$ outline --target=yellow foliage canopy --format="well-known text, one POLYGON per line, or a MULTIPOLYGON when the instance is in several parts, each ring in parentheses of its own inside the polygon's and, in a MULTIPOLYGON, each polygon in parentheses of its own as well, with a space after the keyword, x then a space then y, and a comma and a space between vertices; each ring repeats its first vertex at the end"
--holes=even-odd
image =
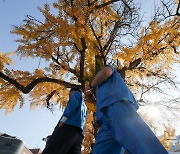
MULTIPOLYGON (((22 25, 13 29, 12 33, 22 37, 17 41, 19 45, 16 53, 22 57, 29 57, 33 58, 38 57, 48 62, 49 66, 44 69, 36 69, 33 73, 16 70, 10 71, 4 68, 4 64, 10 64, 11 61, 9 57, 0 53, 0 71, 12 79, 16 81, 17 93, 18 97, 22 96, 22 93, 18 93, 18 89, 25 93, 29 93, 32 100, 31 106, 36 106, 41 105, 45 106, 47 99, 56 103, 62 103, 67 99, 68 93, 67 89, 76 85, 81 85, 82 90, 93 78, 98 69, 96 56, 100 56, 104 62, 113 64, 118 70, 125 69, 126 73, 127 83, 131 83, 135 84, 137 78, 141 79, 146 76, 152 76, 158 72, 158 75, 167 75, 173 62, 179 62, 179 52, 176 50, 179 45, 179 17, 172 18, 163 22, 156 21, 150 22, 148 29, 143 27, 137 43, 128 47, 121 45, 123 35, 127 35, 131 32, 133 35, 133 28, 138 25, 136 8, 134 4, 129 2, 125 5, 121 0, 113 4, 106 0, 99 1, 89 0, 74 0, 73 2, 69 1, 60 1, 53 3, 52 10, 49 5, 45 4, 43 8, 38 8, 44 17, 44 21, 40 21, 29 15, 27 17, 22 25), (139 63, 133 63, 139 60, 139 63)), ((15 93, 8 84, 6 76, 0 80, 1 84, 1 88, 5 88, 7 90, 2 90, 1 95, 15 93)), ((17 104, 18 99, 13 99, 12 104, 17 104)), ((89 105, 89 110, 94 110, 93 106, 89 105)), ((5 102, 2 100, 1 106, 3 107, 5 102)), ((133 87, 136 89, 138 85, 133 87)))
POLYGON ((11 52, 4 54, 2 54, 1 50, 0 53, 0 71, 2 71, 4 67, 5 64, 9 65, 13 62, 12 61, 10 57, 12 54, 13 56, 13 53, 9 53, 11 52))
MULTIPOLYGON (((8 112, 12 111, 19 101, 22 108, 24 101, 22 93, 29 94, 30 107, 34 109, 39 106, 43 107, 50 103, 59 104, 64 107, 67 103, 69 92, 69 88, 74 87, 81 87, 82 91, 91 82, 96 73, 100 68, 100 66, 106 63, 110 63, 116 67, 118 71, 122 71, 122 75, 126 81, 131 87, 134 93, 138 93, 138 89, 142 88, 140 82, 146 77, 154 80, 168 75, 170 71, 172 63, 179 63, 180 59, 179 44, 180 28, 179 16, 174 16, 164 21, 155 21, 150 22, 148 27, 144 27, 141 32, 136 33, 137 26, 139 26, 139 20, 138 9, 132 1, 119 1, 101 0, 72 0, 60 0, 54 3, 51 10, 49 5, 45 4, 43 8, 37 8, 42 13, 44 21, 41 21, 29 15, 27 17, 22 25, 13 29, 11 33, 22 36, 17 41, 19 45, 16 52, 20 57, 31 58, 40 58, 47 62, 48 66, 43 69, 37 69, 32 72, 17 70, 9 70, 5 68, 6 64, 11 64, 10 53, 3 55, 0 51, 0 109, 4 109, 8 112), (135 36, 139 38, 135 43, 126 45, 121 42, 127 41, 129 35, 135 36), (97 57, 100 57, 99 62, 97 57), (123 39, 125 35, 127 38, 123 39)), ((84 148, 84 154, 88 153, 92 150, 91 147, 94 142, 94 129, 92 125, 93 117, 92 113, 96 110, 95 105, 90 101, 86 101, 89 112, 85 133, 84 148)), ((148 85, 147 89, 152 86, 148 85)), ((135 40, 132 37, 132 42, 135 40)))

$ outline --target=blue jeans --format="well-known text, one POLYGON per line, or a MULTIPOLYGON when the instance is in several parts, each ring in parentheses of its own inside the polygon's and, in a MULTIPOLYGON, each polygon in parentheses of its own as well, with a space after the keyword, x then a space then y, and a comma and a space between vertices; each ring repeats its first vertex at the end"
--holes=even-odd
POLYGON ((141 118, 133 107, 130 102, 126 101, 122 101, 115 103, 107 107, 102 119, 103 122, 99 132, 98 133, 96 137, 96 142, 93 150, 93 154, 122 154, 123 152, 122 153, 123 148, 127 150, 129 154, 168 154, 168 153, 159 141, 151 130, 147 125, 141 118))

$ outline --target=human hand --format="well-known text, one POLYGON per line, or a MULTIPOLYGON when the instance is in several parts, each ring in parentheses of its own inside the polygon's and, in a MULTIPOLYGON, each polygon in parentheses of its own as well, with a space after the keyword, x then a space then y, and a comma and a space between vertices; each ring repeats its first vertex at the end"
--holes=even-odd
POLYGON ((86 101, 91 100, 94 104, 96 100, 96 99, 94 95, 92 89, 93 91, 93 88, 88 86, 88 87, 85 88, 85 99, 86 101))
POLYGON ((58 125, 58 127, 60 127, 65 123, 61 121, 60 121, 58 125))
POLYGON ((91 87, 87 86, 85 89, 85 94, 90 94, 92 89, 91 87))

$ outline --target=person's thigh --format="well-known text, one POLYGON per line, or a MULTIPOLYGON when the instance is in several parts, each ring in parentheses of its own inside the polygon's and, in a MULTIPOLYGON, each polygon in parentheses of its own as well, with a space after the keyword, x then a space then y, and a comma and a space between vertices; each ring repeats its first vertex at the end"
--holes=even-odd
POLYGON ((59 143, 58 149, 58 153, 56 154, 66 154, 73 146, 78 140, 81 133, 80 129, 75 128, 70 126, 66 126, 65 130, 66 128, 66 130, 65 134, 60 133, 62 134, 59 137, 63 136, 59 143))
POLYGON ((48 143, 46 147, 43 151, 43 154, 66 154, 72 147, 76 142, 78 138, 80 133, 79 132, 77 129, 73 129, 75 128, 70 126, 64 125, 62 127, 58 128, 58 129, 55 134, 53 134, 51 138, 50 138, 48 143))
POLYGON ((71 148, 68 152, 67 154, 81 154, 81 147, 83 139, 83 138, 82 134, 79 134, 76 141, 75 142, 71 148))
POLYGON ((107 110, 106 115, 110 120, 109 120, 107 125, 108 129, 111 133, 114 139, 122 145, 129 153, 138 154, 168 154, 164 147, 162 145, 151 130, 147 125, 141 118, 137 113, 136 111, 129 102, 124 102, 120 103, 114 103, 113 105, 109 106, 107 110))
POLYGON ((49 139, 44 150, 43 150, 42 154, 57 154, 57 153, 59 146, 63 145, 63 143, 67 137, 66 136, 67 132, 66 132, 67 130, 63 127, 59 128, 56 130, 56 133, 53 133, 51 137, 49 139))
POLYGON ((121 144, 117 142, 114 138, 112 133, 111 132, 108 128, 108 122, 109 124, 111 119, 109 118, 108 118, 105 114, 102 118, 103 123, 102 123, 101 127, 98 132, 96 136, 96 140, 95 144, 93 148, 93 153, 98 154, 104 153, 106 154, 110 153, 115 154, 113 153, 117 154, 116 153, 120 154, 124 154, 125 150, 121 145, 121 144))
POLYGON ((112 139, 108 139, 110 140, 105 140, 94 145, 93 150, 93 154, 121 154, 122 146, 116 141, 112 139))

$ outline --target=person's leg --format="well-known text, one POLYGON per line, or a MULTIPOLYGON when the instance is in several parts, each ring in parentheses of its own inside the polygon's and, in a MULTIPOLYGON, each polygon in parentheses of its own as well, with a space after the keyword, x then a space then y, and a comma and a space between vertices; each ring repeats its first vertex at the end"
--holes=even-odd
POLYGON ((57 128, 56 131, 56 133, 52 133, 52 134, 48 140, 46 144, 45 148, 42 153, 43 154, 57 154, 58 146, 63 138, 63 135, 62 137, 58 137, 61 136, 61 132, 62 134, 66 134, 65 131, 65 130, 62 126, 61 128, 57 128))
POLYGON ((121 144, 116 141, 115 140, 112 135, 110 131, 108 130, 107 125, 109 120, 110 120, 107 116, 103 116, 102 120, 102 124, 100 129, 97 135, 96 136, 96 140, 95 144, 93 148, 93 154, 120 154, 120 152, 122 149, 122 148, 121 144))
POLYGON ((68 154, 81 154, 81 147, 83 139, 83 135, 79 133, 78 137, 75 143, 72 147, 67 153, 68 154))
MULTIPOLYGON (((61 142, 58 146, 58 149, 56 154, 64 154, 68 153, 73 146, 78 140, 81 133, 81 129, 73 126, 68 125, 64 125, 65 129, 66 129, 66 133, 65 138, 64 136, 61 140, 61 142)), ((63 136, 62 134, 60 137, 63 136)))
POLYGON ((49 149, 49 145, 53 144, 52 143, 50 143, 54 141, 56 137, 59 132, 58 129, 59 131, 59 126, 58 128, 59 123, 58 122, 54 129, 51 135, 48 136, 45 147, 43 151, 43 154, 46 154, 48 149, 49 149))
POLYGON ((113 104, 108 107, 106 114, 104 114, 108 117, 105 119, 110 119, 107 124, 107 126, 108 130, 115 140, 121 144, 127 150, 129 154, 168 154, 168 153, 159 141, 151 130, 147 125, 141 118, 134 109, 130 103, 131 102, 119 102, 113 104))
POLYGON ((112 139, 108 139, 110 140, 105 140, 95 144, 93 148, 93 154, 121 154, 122 146, 116 141, 112 139))
POLYGON ((77 132, 77 129, 73 129, 75 128, 68 125, 64 125, 62 126, 56 130, 56 134, 55 132, 49 140, 45 149, 44 149, 42 154, 66 154, 71 148, 75 143, 76 142, 79 135, 79 129, 77 132))

